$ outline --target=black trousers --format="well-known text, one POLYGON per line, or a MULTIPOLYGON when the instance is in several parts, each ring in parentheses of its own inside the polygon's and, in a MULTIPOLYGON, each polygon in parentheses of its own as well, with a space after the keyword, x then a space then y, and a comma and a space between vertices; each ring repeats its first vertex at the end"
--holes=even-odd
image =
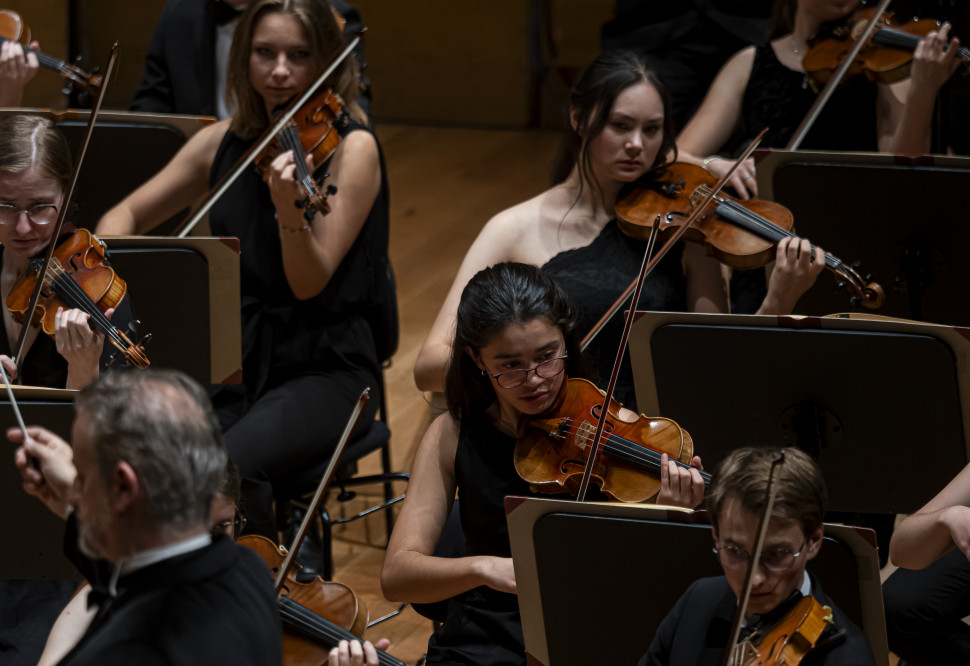
POLYGON ((379 401, 377 380, 364 370, 347 370, 316 374, 297 375, 277 382, 254 401, 247 399, 242 391, 220 391, 213 399, 224 426, 226 446, 242 477, 242 510, 248 522, 245 532, 259 534, 277 541, 278 537, 273 503, 275 494, 286 493, 286 479, 292 475, 309 467, 325 464, 334 449, 363 387, 371 387, 371 398, 361 417, 359 429, 373 420, 379 401))
POLYGON ((900 569, 890 576, 883 585, 889 648, 901 658, 913 666, 944 664, 970 663, 970 627, 962 622, 962 618, 970 615, 970 563, 960 550, 955 549, 926 568, 916 571, 900 569))

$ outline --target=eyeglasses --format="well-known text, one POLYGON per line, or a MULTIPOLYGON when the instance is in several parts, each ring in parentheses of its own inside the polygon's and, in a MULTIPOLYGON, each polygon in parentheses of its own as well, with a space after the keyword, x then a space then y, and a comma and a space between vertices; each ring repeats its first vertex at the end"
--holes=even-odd
MULTIPOLYGON (((774 572, 784 572, 791 568, 802 552, 805 542, 804 540, 797 553, 788 548, 771 548, 763 551, 759 559, 760 563, 767 569, 774 572)), ((721 548, 714 547, 713 552, 717 555, 722 566, 727 569, 746 569, 751 559, 751 554, 744 550, 735 546, 728 545, 721 548)))
POLYGON ((221 521, 211 526, 210 533, 214 536, 229 534, 229 528, 233 527, 234 534, 238 536, 247 523, 247 519, 242 514, 237 514, 234 519, 221 521))
POLYGON ((493 373, 486 370, 487 374, 494 378, 499 387, 509 389, 518 387, 527 381, 529 373, 534 371, 537 376, 544 378, 551 378, 556 376, 563 372, 565 367, 565 360, 569 354, 564 355, 546 360, 531 368, 525 369, 515 369, 497 373, 493 373))
POLYGON ((8 225, 16 225, 19 221, 21 214, 26 213, 29 221, 35 225, 41 226, 49 224, 55 221, 57 217, 58 209, 54 204, 42 203, 38 203, 22 209, 11 204, 0 204, 0 224, 8 225))

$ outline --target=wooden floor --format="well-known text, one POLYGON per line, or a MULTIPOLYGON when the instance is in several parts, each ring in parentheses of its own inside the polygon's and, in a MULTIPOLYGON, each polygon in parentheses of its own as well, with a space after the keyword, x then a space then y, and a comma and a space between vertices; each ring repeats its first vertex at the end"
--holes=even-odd
MULTIPOLYGON (((467 249, 486 220, 502 209, 536 195, 549 185, 549 173, 559 138, 555 133, 422 128, 405 126, 381 126, 378 132, 386 157, 391 194, 391 234, 390 253, 397 280, 401 331, 400 347, 386 376, 394 469, 408 471, 421 436, 429 421, 430 409, 426 395, 415 389, 412 372, 415 359, 467 249)), ((336 580, 348 585, 368 604, 372 620, 398 607, 382 597, 378 579, 383 560, 385 538, 382 517, 375 516, 347 525, 335 545, 336 580)), ((412 665, 424 653, 432 624, 408 608, 402 614, 368 631, 367 638, 388 637, 392 642, 388 652, 412 665)), ((356 512, 368 499, 364 496, 342 506, 331 500, 330 509, 335 514, 356 512)), ((377 456, 361 463, 362 474, 379 471, 377 456)))

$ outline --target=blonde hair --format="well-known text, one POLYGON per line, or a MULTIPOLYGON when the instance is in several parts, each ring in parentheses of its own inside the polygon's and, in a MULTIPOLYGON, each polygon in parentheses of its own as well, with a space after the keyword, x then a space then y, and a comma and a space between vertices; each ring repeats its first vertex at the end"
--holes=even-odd
MULTIPOLYGON (((235 29, 228 63, 227 94, 236 104, 238 110, 232 121, 232 129, 242 139, 253 139, 270 124, 263 100, 253 87, 250 75, 250 58, 255 28, 264 16, 275 13, 291 16, 302 26, 310 52, 316 66, 316 75, 322 72, 330 57, 334 56, 344 40, 331 7, 325 0, 255 0, 248 4, 235 29)), ((328 82, 352 117, 362 123, 368 122, 366 116, 356 102, 360 92, 360 69, 352 54, 339 65, 328 82)))
POLYGON ((35 168, 41 171, 44 175, 57 181, 64 191, 68 188, 73 172, 73 163, 67 141, 51 120, 38 115, 17 115, 0 117, 0 171, 16 174, 35 168))

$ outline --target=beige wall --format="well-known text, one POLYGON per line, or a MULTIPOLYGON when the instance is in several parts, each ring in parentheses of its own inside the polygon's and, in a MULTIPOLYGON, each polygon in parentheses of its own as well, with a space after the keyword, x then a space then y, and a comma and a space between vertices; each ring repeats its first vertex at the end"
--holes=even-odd
MULTIPOLYGON (((467 0, 422 0, 412 3, 399 0, 353 0, 367 25, 366 49, 375 101, 373 109, 378 121, 518 127, 527 125, 536 108, 547 123, 556 118, 567 85, 554 70, 541 89, 536 89, 528 61, 529 13, 533 0, 495 0, 486 3, 467 0), (532 106, 537 94, 540 105, 532 106)), ((8 0, 6 6, 24 15, 45 52, 63 59, 68 51, 67 7, 71 4, 80 8, 74 20, 86 68, 105 63, 113 40, 120 41, 121 56, 117 78, 109 85, 105 108, 126 109, 139 81, 147 48, 164 0, 8 0)), ((599 27, 612 10, 613 0, 547 0, 551 18, 551 38, 558 47, 560 69, 566 75, 592 58, 598 49, 599 27)), ((26 90, 25 104, 64 109, 67 99, 60 94, 61 76, 43 70, 26 90)))

